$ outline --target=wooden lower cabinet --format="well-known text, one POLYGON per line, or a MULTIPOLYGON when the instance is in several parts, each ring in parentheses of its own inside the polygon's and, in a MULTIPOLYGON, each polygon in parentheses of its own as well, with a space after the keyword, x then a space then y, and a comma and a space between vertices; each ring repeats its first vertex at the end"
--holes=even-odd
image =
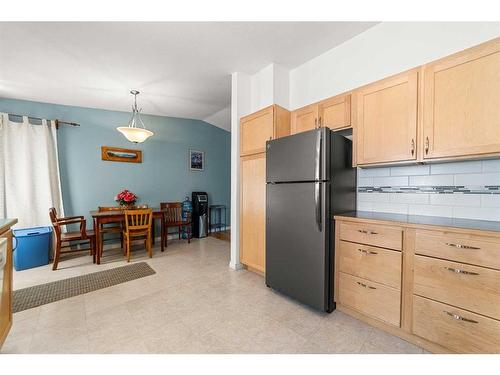
POLYGON ((339 276, 339 300, 342 304, 380 320, 389 324, 394 325, 399 327, 400 323, 400 290, 389 287, 379 283, 374 282, 347 274, 341 272, 339 276))
MULTIPOLYGON (((9 227, 0 228, 0 348, 1 348, 9 332, 12 325, 12 303, 13 273, 12 266, 13 268, 12 259, 12 232, 9 227)), ((18 220, 14 220, 11 225, 15 224, 18 220)), ((2 223, 0 219, 0 226, 2 223)))
POLYGON ((261 273, 265 273, 265 235, 266 229, 265 225, 266 187, 266 155, 263 153, 240 158, 240 261, 245 265, 261 273))
POLYGON ((498 252, 500 248, 500 232, 473 230, 417 223, 397 223, 389 221, 338 215, 336 221, 334 291, 338 309, 366 322, 433 352, 446 353, 500 353, 500 265, 498 261, 498 252), (377 232, 371 238, 365 231, 377 232), (393 250, 399 246, 401 251, 393 250))
POLYGON ((413 332, 417 335, 423 338, 448 348, 453 351, 461 353, 500 353, 500 321, 493 319, 422 297, 414 296, 413 323, 413 332))

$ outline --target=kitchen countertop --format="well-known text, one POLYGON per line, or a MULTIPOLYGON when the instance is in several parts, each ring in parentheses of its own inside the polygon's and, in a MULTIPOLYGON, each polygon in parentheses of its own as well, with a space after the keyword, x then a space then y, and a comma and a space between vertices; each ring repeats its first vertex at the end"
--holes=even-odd
POLYGON ((18 220, 16 219, 0 219, 0 233, 2 233, 12 226, 18 222, 18 220))
POLYGON ((500 232, 500 221, 492 221, 452 218, 432 216, 398 214, 364 211, 354 211, 335 215, 334 218, 340 218, 342 217, 364 219, 389 222, 394 222, 403 225, 407 224, 424 225, 447 227, 486 231, 500 232))

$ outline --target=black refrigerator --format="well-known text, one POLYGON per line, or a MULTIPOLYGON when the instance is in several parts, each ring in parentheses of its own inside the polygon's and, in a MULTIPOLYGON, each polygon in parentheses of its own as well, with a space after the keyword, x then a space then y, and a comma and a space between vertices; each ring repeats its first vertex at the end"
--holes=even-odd
POLYGON ((356 210, 356 172, 352 165, 352 142, 342 135, 331 131, 327 128, 321 128, 266 142, 266 285, 296 300, 318 310, 330 312, 336 308, 333 300, 334 234, 333 214, 356 210))

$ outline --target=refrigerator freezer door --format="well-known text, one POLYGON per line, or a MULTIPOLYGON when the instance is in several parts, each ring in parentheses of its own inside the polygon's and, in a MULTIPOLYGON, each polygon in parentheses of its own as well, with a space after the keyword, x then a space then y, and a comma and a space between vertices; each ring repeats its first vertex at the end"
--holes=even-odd
POLYGON ((327 128, 321 128, 281 138, 267 142, 266 165, 266 182, 286 182, 305 181, 328 180, 330 171, 329 164, 329 156, 330 130, 327 128))
POLYGON ((272 288, 301 302, 319 310, 326 311, 331 310, 331 294, 330 287, 331 270, 329 238, 330 232, 327 215, 329 183, 290 183, 286 184, 266 184, 266 284, 272 288), (316 193, 319 189, 320 209, 317 213, 316 206, 317 198, 316 193))

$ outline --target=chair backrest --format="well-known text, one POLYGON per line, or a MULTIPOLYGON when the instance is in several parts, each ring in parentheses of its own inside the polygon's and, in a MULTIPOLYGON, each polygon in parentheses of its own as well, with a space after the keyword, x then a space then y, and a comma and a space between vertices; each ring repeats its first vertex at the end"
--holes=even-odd
POLYGON ((125 226, 127 232, 132 231, 139 230, 150 229, 152 224, 152 209, 135 209, 131 210, 124 210, 125 216, 125 226))
POLYGON ((55 208, 53 207, 52 206, 49 210, 49 216, 52 224, 55 224, 57 221, 57 212, 55 208))
POLYGON ((162 211, 163 211, 164 217, 165 222, 170 223, 179 222, 183 221, 182 216, 182 203, 180 202, 163 202, 159 204, 162 211))
POLYGON ((98 209, 99 212, 114 211, 122 211, 122 208, 118 206, 99 206, 98 209))

